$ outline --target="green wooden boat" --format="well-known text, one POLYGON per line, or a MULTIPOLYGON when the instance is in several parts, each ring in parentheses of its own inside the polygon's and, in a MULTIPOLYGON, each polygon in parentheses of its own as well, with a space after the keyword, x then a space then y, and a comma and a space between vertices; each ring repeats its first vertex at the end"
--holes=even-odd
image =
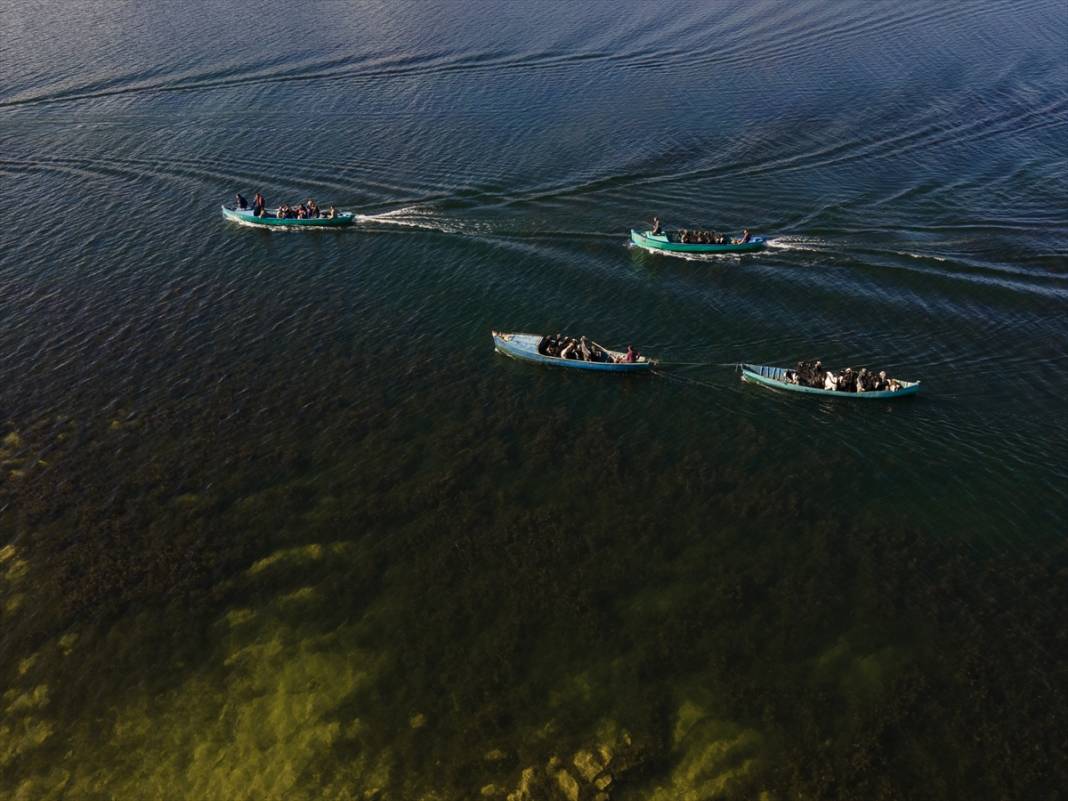
POLYGON ((515 359, 547 365, 592 371, 623 373, 630 372, 646 372, 656 366, 656 361, 641 355, 636 362, 624 362, 625 353, 602 348, 613 361, 597 362, 562 358, 543 354, 537 349, 544 336, 539 334, 509 333, 491 331, 496 351, 515 359))
POLYGON ((223 217, 230 221, 253 226, 288 228, 313 228, 342 227, 352 225, 355 217, 354 212, 338 212, 334 218, 322 217, 300 219, 292 218, 278 218, 276 209, 266 209, 263 216, 255 216, 251 209, 233 209, 224 205, 222 209, 223 217))
POLYGON ((677 241, 677 235, 673 232, 669 231, 662 234, 653 234, 651 230, 641 232, 631 229, 631 242, 638 246, 651 251, 702 254, 733 253, 746 253, 760 251, 766 246, 766 239, 762 237, 753 237, 749 242, 742 244, 725 244, 721 245, 684 243, 677 241))
POLYGON ((791 383, 785 380, 789 368, 743 363, 740 367, 742 381, 780 390, 835 398, 861 400, 879 400, 894 399, 914 395, 921 390, 921 382, 915 381, 895 380, 900 387, 895 390, 890 390, 859 392, 850 392, 813 387, 791 383))

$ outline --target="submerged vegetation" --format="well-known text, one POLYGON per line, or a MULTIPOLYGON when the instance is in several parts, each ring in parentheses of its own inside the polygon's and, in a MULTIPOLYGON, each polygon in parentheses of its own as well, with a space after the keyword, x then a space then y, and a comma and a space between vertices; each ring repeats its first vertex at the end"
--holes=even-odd
MULTIPOLYGON (((848 456, 797 456, 787 469, 761 470, 764 437, 756 430, 721 463, 710 444, 669 446, 635 423, 628 438, 614 437, 612 417, 572 407, 539 408, 519 395, 502 395, 487 384, 441 402, 455 406, 431 426, 386 392, 351 401, 320 386, 304 420, 329 420, 330 426, 272 425, 295 400, 275 393, 272 408, 211 425, 233 398, 221 397, 195 420, 127 411, 99 420, 39 419, 7 431, 0 575, 3 633, 0 789, 7 798, 282 798, 741 799, 1053 798, 1068 782, 1064 759, 1066 552, 962 552, 960 540, 917 529, 877 505, 841 511, 832 501, 854 466, 848 456)), ((427 387, 449 378, 429 373, 427 387)))

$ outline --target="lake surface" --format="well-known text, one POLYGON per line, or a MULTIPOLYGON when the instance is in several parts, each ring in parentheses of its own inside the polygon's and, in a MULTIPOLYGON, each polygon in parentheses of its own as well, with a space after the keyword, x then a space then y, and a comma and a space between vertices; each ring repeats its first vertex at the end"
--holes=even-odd
POLYGON ((0 423, 0 797, 26 799, 594 799, 987 798, 1054 799, 1066 786, 1068 606, 1068 15, 1063 2, 555 3, 72 4, 0 1, 0 423), (581 334, 688 366, 653 376, 599 377, 528 366, 493 354, 490 329, 581 334), (790 364, 816 356, 830 366, 865 365, 924 383, 923 394, 896 402, 824 401, 742 385, 732 363, 790 364), (237 192, 295 203, 309 196, 360 214, 352 230, 272 233, 223 222, 218 208, 237 192), (626 232, 657 215, 672 225, 771 235, 761 254, 685 259, 630 249, 626 232))

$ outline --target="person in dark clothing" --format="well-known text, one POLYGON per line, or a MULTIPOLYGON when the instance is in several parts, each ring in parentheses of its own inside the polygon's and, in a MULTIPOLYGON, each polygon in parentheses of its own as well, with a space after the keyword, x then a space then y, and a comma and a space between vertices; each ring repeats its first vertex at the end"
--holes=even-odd
POLYGON ((651 231, 652 235, 663 235, 662 227, 660 219, 654 215, 653 222, 653 227, 651 231))
POLYGON ((236 193, 236 208, 239 210, 248 210, 248 203, 246 199, 240 193, 236 193))
POLYGON ((253 206, 254 215, 260 217, 264 216, 265 208, 265 200, 263 195, 259 191, 254 195, 253 206))

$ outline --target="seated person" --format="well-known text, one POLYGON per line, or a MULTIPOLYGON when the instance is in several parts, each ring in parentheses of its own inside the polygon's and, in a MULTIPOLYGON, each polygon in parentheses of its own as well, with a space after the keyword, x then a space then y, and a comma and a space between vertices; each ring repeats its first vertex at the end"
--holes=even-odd
POLYGON ((838 378, 832 371, 826 371, 823 385, 823 389, 830 390, 838 390, 838 378))
POLYGON ((633 347, 632 345, 628 344, 626 352, 619 359, 619 363, 636 363, 640 355, 633 347))
POLYGON ((238 192, 236 195, 236 208, 239 210, 248 210, 248 205, 247 200, 238 192))
POLYGON ((337 213, 335 206, 331 205, 329 208, 326 216, 330 219, 334 219, 336 217, 337 213))
POLYGON ((574 339, 568 338, 566 344, 560 352, 560 358, 569 359, 578 359, 577 347, 577 343, 574 339))
POLYGON ((749 229, 745 228, 743 231, 742 237, 736 240, 735 239, 735 244, 745 244, 751 242, 751 235, 749 229))

